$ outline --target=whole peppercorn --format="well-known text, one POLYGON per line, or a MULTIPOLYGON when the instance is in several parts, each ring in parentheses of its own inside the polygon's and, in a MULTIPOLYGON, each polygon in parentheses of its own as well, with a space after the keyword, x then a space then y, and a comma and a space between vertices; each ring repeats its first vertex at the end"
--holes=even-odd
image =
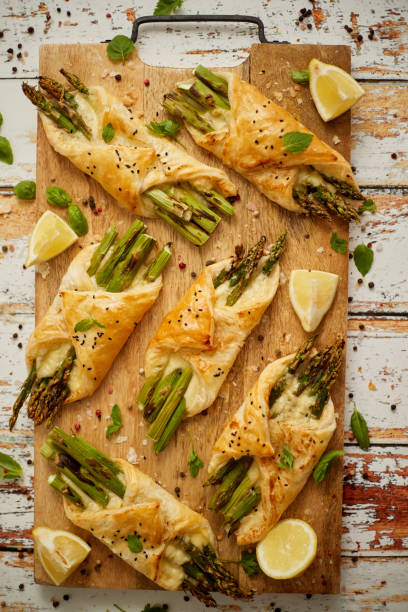
POLYGON ((150 83, 149 79, 145 79, 144 81, 144 85, 147 86, 151 85, 150 84, 150 83))
POLYGON ((121 75, 122 74, 116 74, 115 76, 115 80, 119 82, 120 82, 122 78, 121 75))
POLYGON ((34 32, 34 28, 31 26, 30 26, 27 31, 29 34, 33 34, 34 32))
POLYGON ((81 427, 82 426, 78 423, 75 423, 74 427, 76 431, 79 431, 81 427))

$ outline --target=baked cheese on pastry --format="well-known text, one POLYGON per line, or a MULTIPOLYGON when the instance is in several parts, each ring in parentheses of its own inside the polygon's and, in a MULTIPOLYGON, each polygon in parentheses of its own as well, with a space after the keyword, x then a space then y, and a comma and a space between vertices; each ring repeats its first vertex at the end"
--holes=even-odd
POLYGON ((159 453, 163 449, 183 418, 189 418, 208 408, 215 400, 219 391, 247 337, 260 320, 267 307, 272 301, 278 288, 280 275, 278 260, 284 245, 285 235, 282 233, 268 254, 264 256, 265 236, 243 257, 229 258, 207 266, 182 299, 163 319, 161 325, 147 348, 144 368, 147 379, 138 397, 138 406, 150 427, 146 434, 155 441, 154 450, 159 453))
POLYGON ((301 491, 326 448, 336 427, 335 409, 329 391, 336 378, 341 362, 344 341, 340 341, 318 352, 312 348, 313 337, 298 352, 279 359, 267 366, 214 445, 208 470, 210 474, 207 484, 218 486, 209 503, 209 507, 223 515, 227 533, 235 532, 238 545, 244 546, 261 540, 279 520, 281 516, 301 491))
POLYGON ((66 157, 79 169, 93 178, 124 207, 141 216, 150 217, 160 216, 187 238, 197 245, 203 244, 220 221, 219 211, 233 215, 234 209, 226 198, 234 200, 237 194, 236 189, 223 170, 206 165, 193 157, 172 139, 158 136, 147 127, 142 119, 144 113, 127 108, 122 101, 102 86, 88 87, 77 83, 78 78, 63 71, 81 91, 68 92, 61 84, 46 77, 40 77, 40 91, 24 84, 22 89, 29 99, 40 108, 43 126, 48 140, 56 152, 66 157), (69 99, 61 101, 61 96, 63 91, 69 99), (47 104, 51 106, 52 112, 47 112, 47 104), (53 98, 53 93, 59 97, 59 101, 53 98))
POLYGON ((211 607, 216 605, 209 591, 217 591, 236 597, 245 596, 232 576, 217 559, 214 551, 215 539, 208 521, 201 515, 179 501, 147 475, 123 459, 111 459, 77 436, 71 436, 56 426, 50 433, 46 442, 41 449, 41 454, 54 463, 58 471, 48 479, 49 484, 64 496, 64 507, 67 517, 77 526, 88 531, 125 562, 164 589, 175 590, 182 588, 190 591, 211 607))
POLYGON ((359 221, 359 216, 349 200, 363 200, 349 163, 342 155, 320 139, 282 107, 267 98, 254 86, 240 79, 237 74, 230 72, 214 73, 199 65, 193 72, 194 78, 177 84, 177 91, 165 95, 163 105, 173 115, 183 119, 188 130, 197 144, 209 151, 252 183, 269 199, 290 211, 327 217, 334 213, 347 220, 359 221))
POLYGON ((28 396, 28 414, 38 425, 46 419, 49 424, 63 403, 70 403, 91 395, 99 386, 122 347, 136 326, 158 297, 162 286, 161 271, 169 260, 171 254, 168 245, 154 258, 155 240, 145 232, 146 227, 140 220, 136 220, 120 240, 116 240, 118 232, 114 226, 109 229, 100 243, 85 247, 75 256, 62 280, 57 294, 49 308, 29 338, 26 350, 26 363, 30 373, 14 406, 9 428, 14 426, 20 409, 28 396))

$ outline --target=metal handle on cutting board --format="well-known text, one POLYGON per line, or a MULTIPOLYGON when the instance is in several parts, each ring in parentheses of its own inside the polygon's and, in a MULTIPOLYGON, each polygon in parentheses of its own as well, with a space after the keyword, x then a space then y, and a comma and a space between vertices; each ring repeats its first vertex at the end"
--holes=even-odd
POLYGON ((198 22, 238 22, 251 23, 257 25, 259 39, 261 43, 273 42, 266 39, 264 29, 264 25, 261 19, 255 16, 237 15, 166 15, 162 16, 150 15, 137 18, 133 24, 131 38, 133 42, 137 41, 140 26, 147 23, 175 23, 198 22))

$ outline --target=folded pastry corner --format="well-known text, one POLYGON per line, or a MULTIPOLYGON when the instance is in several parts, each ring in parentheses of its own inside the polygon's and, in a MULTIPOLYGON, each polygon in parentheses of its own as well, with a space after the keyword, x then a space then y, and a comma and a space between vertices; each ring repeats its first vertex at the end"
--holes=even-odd
POLYGON ((184 148, 168 138, 155 135, 144 124, 141 113, 126 107, 123 102, 102 86, 85 87, 75 75, 60 70, 77 91, 70 91, 58 82, 48 77, 39 77, 39 91, 24 82, 22 91, 39 108, 45 132, 52 147, 60 154, 66 157, 80 170, 93 178, 124 207, 141 216, 162 218, 186 238, 197 245, 202 245, 217 226, 221 219, 219 213, 231 215, 235 211, 231 203, 238 197, 236 189, 223 170, 205 164, 192 157, 184 148), (108 124, 112 127, 112 138, 104 138, 103 131, 108 124))
POLYGON ((285 234, 281 234, 268 253, 264 255, 265 235, 244 257, 241 252, 237 257, 220 261, 206 267, 181 300, 163 319, 158 330, 148 346, 145 357, 146 381, 138 396, 138 405, 146 422, 150 424, 147 435, 155 441, 154 449, 158 453, 163 450, 182 419, 192 417, 212 405, 248 335, 259 322, 266 309, 272 301, 278 288, 280 275, 278 261, 284 247, 285 234))
POLYGON ((216 603, 210 593, 216 591, 235 597, 247 597, 233 577, 217 558, 214 549, 215 539, 209 523, 203 516, 179 501, 148 476, 123 459, 111 459, 77 436, 71 436, 56 426, 50 433, 46 442, 41 449, 41 454, 56 465, 57 473, 49 476, 48 483, 64 496, 64 507, 67 517, 77 526, 88 531, 125 562, 164 589, 171 590, 183 589, 190 591, 208 606, 215 607, 216 603))
POLYGON ((225 428, 213 448, 208 470, 210 475, 206 485, 217 485, 208 507, 223 514, 226 532, 234 532, 239 546, 257 543, 276 524, 284 512, 301 491, 326 448, 336 427, 335 409, 329 391, 336 378, 341 364, 344 341, 340 339, 334 344, 319 351, 313 349, 314 336, 296 353, 278 359, 266 367, 242 404, 225 428))
POLYGON ((145 233, 146 227, 140 220, 136 219, 121 239, 117 240, 118 232, 114 226, 110 227, 100 243, 83 248, 73 259, 61 282, 59 290, 48 310, 29 338, 26 350, 26 361, 29 374, 15 403, 9 426, 13 428, 21 408, 29 396, 27 408, 29 417, 38 425, 45 420, 49 426, 62 404, 76 401, 92 394, 99 386, 122 347, 136 326, 158 297, 162 286, 162 271, 172 255, 168 244, 154 257, 155 239, 145 233))
POLYGON ((240 79, 236 73, 228 72, 214 73, 199 65, 193 72, 193 78, 177 84, 177 91, 165 95, 163 105, 171 114, 182 119, 196 143, 212 153, 251 182, 269 199, 290 211, 328 218, 332 213, 348 221, 359 221, 359 215, 349 200, 363 200, 349 163, 342 155, 320 139, 282 107, 267 98, 254 86, 240 79), (301 145, 290 146, 285 139, 296 138, 299 134, 312 136, 301 145))

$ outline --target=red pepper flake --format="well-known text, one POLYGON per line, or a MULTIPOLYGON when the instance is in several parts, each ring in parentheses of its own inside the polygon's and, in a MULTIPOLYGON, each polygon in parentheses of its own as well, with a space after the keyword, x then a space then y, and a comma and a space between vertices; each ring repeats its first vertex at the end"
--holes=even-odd
POLYGON ((387 581, 386 580, 382 580, 381 583, 381 585, 386 585, 387 583, 387 581))
POLYGON ((144 81, 144 85, 147 86, 151 85, 150 84, 150 83, 149 79, 145 79, 144 81))
POLYGON ((101 417, 101 410, 99 409, 98 408, 95 412, 95 413, 99 420, 101 417))
POLYGON ((180 261, 179 264, 178 263, 180 269, 185 269, 186 267, 186 263, 185 263, 182 261, 180 261))
POLYGON ((113 389, 111 388, 109 389, 108 390, 108 394, 112 394, 113 393, 113 389))
POLYGON ((98 207, 97 211, 99 215, 102 211, 102 208, 100 207, 98 207))
POLYGON ((111 14, 109 13, 107 13, 106 16, 106 18, 109 18, 107 19, 111 18, 111 14))
POLYGON ((7 468, 3 468, 3 474, 7 474, 8 473, 8 469, 7 468))
POLYGON ((75 430, 78 431, 80 430, 81 426, 79 423, 76 423, 74 426, 75 430))

